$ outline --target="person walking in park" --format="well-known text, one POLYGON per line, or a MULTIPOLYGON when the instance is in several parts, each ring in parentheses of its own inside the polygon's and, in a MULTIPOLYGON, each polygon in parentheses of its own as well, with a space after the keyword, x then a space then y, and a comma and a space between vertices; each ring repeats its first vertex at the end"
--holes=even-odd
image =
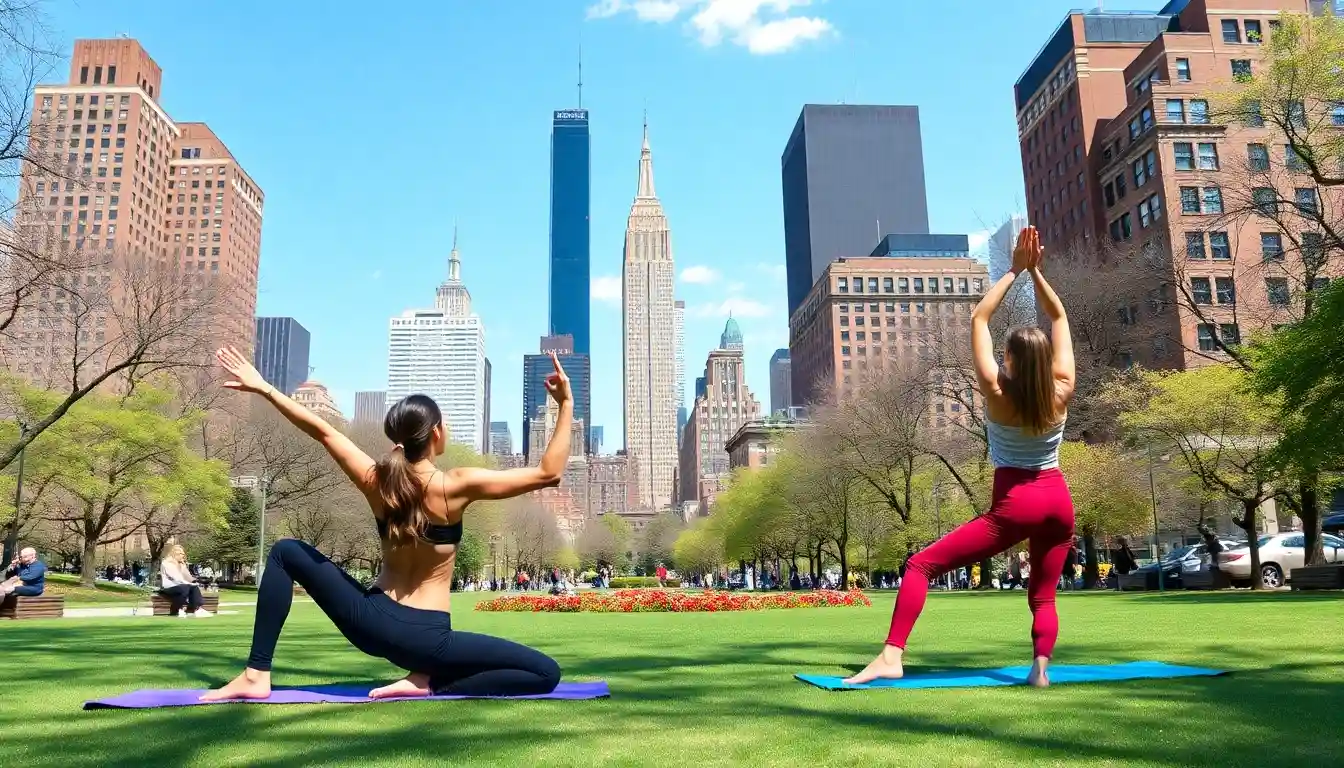
POLYGON ((569 454, 573 405, 569 380, 553 353, 554 370, 544 385, 559 407, 556 427, 538 466, 506 470, 461 467, 441 472, 433 462, 445 452, 449 433, 436 402, 424 395, 410 395, 391 406, 384 420, 384 433, 394 445, 376 463, 341 432, 267 383, 240 351, 229 346, 216 354, 229 378, 224 387, 261 396, 285 418, 324 447, 368 502, 380 536, 384 565, 373 586, 366 589, 309 544, 293 539, 280 540, 272 548, 261 580, 250 654, 244 671, 226 685, 201 697, 205 701, 269 698, 274 650, 292 604, 295 583, 299 584, 352 644, 367 655, 385 659, 409 673, 402 679, 369 692, 372 698, 427 696, 433 694, 496 696, 547 694, 555 689, 562 675, 558 663, 539 651, 503 639, 453 630, 449 608, 455 561, 466 509, 476 501, 507 499, 560 484, 569 454))
POLYGON ((1042 251, 1034 226, 1020 232, 1013 255, 1012 269, 992 287, 972 313, 972 355, 979 386, 985 401, 990 455, 995 467, 990 511, 962 525, 906 561, 907 574, 897 599, 885 647, 867 667, 844 682, 857 683, 903 677, 903 655, 909 635, 925 604, 929 581, 957 567, 984 560, 1026 539, 1029 549, 1028 601, 1032 614, 1033 661, 1027 682, 1040 688, 1049 685, 1048 666, 1059 631, 1055 600, 1058 582, 1074 537, 1075 520, 1073 503, 1058 460, 1069 403, 1075 388, 1075 368, 1070 329, 1064 307, 1041 271, 1042 251), (1008 336, 1002 367, 997 363, 988 322, 1021 272, 1030 272, 1038 304, 1052 323, 1050 336, 1035 327, 1014 329, 1008 336))

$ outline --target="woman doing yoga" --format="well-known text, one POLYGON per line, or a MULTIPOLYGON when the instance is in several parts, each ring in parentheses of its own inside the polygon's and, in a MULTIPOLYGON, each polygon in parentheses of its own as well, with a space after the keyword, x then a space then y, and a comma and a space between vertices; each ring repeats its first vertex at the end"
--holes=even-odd
POLYGON ((903 676, 903 653, 909 635, 925 603, 929 581, 953 569, 970 565, 1028 540, 1031 575, 1027 597, 1033 618, 1034 660, 1028 681, 1038 687, 1048 686, 1047 666, 1057 637, 1056 588, 1074 537, 1074 512, 1069 490, 1059 468, 1058 455, 1069 403, 1075 389, 1075 369, 1070 330, 1064 308, 1040 270, 1042 251, 1034 226, 1021 231, 1013 255, 1013 269, 993 286, 972 313, 972 355, 979 386, 985 400, 990 457, 995 467, 990 511, 964 524, 908 560, 884 649, 865 669, 845 681, 853 684, 903 676), (1026 269, 1032 278, 1038 303, 1051 322, 1051 337, 1034 327, 1016 329, 1008 336, 1002 369, 996 362, 989 322, 1018 275, 1026 269))
POLYGON ((474 501, 506 499, 559 484, 569 455, 572 402, 569 380, 553 353, 554 370, 544 384, 559 406, 556 428, 538 467, 497 471, 475 468, 437 469, 433 461, 444 452, 448 435, 438 407, 430 397, 412 394, 390 407, 383 429, 394 445, 377 463, 340 432, 266 383, 247 359, 231 347, 218 351, 217 359, 230 376, 224 387, 261 395, 295 426, 322 444, 369 502, 382 543, 384 565, 373 587, 365 589, 313 547, 294 539, 279 540, 272 548, 260 583, 252 644, 245 671, 228 684, 201 697, 205 701, 267 698, 271 692, 272 656, 290 608, 295 584, 301 585, 347 639, 361 652, 386 660, 410 673, 397 682, 371 691, 372 698, 442 695, 506 696, 550 693, 558 684, 561 672, 556 662, 540 652, 506 640, 451 629, 449 605, 457 545, 462 539, 464 510, 474 501))

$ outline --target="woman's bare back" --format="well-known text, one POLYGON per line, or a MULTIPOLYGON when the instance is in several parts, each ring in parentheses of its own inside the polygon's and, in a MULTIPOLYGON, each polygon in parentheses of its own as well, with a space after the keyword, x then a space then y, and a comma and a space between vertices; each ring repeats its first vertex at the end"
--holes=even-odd
MULTIPOLYGON (((449 612, 457 544, 436 544, 425 541, 395 546, 384 537, 380 537, 384 563, 374 585, 397 602, 414 608, 449 612)), ((425 480, 424 512, 431 526, 447 526, 461 524, 467 501, 452 494, 448 474, 436 470, 425 480)), ((382 518, 381 504, 370 501, 375 518, 382 518)))

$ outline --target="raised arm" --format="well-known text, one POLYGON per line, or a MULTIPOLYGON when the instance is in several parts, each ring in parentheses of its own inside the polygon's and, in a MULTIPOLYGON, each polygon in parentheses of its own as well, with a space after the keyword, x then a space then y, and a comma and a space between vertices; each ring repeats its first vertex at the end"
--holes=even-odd
POLYGON ((1041 259, 1037 258, 1032 264, 1030 272, 1035 288, 1037 302, 1051 322, 1051 336, 1053 348, 1053 372, 1062 400, 1067 403, 1073 395, 1076 381, 1076 371, 1074 353, 1069 322, 1062 303, 1042 273, 1040 267, 1041 259))
POLYGON ((1039 252, 1039 241, 1035 228, 1030 226, 1020 231, 1013 252, 1011 270, 999 279, 984 296, 972 313, 972 351, 973 361, 982 394, 987 397, 1000 395, 999 378, 999 369, 994 352, 993 339, 989 329, 989 321, 998 309, 1020 273, 1030 267, 1039 252))
POLYGON ((232 378, 222 383, 225 388, 260 394, 285 418, 306 434, 321 443, 342 470, 366 496, 378 493, 373 477, 374 461, 341 432, 321 418, 268 384, 238 350, 230 346, 219 350, 216 355, 220 364, 232 378))
POLYGON ((555 353, 550 353, 555 370, 545 381, 547 392, 558 402, 559 410, 554 431, 538 466, 506 470, 493 470, 465 467, 448 472, 449 493, 465 498, 466 502, 505 499, 560 484, 571 450, 570 436, 573 414, 573 405, 569 381, 555 353))

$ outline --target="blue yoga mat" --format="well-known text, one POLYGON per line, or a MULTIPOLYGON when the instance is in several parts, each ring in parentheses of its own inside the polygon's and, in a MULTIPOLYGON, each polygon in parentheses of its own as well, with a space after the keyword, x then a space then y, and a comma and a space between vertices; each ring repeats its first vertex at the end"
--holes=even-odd
MULTIPOLYGON (((1019 666, 980 670, 953 670, 940 672, 911 674, 897 680, 880 680, 865 684, 851 685, 843 682, 844 677, 802 674, 794 675, 798 680, 826 690, 856 690, 886 688, 910 689, 1009 686, 1026 684, 1030 666, 1019 666)), ((1133 680, 1215 676, 1224 675, 1227 671, 1175 665, 1152 661, 1138 661, 1128 663, 1109 665, 1050 665, 1049 674, 1051 685, 1073 683, 1129 681, 1133 680)))

